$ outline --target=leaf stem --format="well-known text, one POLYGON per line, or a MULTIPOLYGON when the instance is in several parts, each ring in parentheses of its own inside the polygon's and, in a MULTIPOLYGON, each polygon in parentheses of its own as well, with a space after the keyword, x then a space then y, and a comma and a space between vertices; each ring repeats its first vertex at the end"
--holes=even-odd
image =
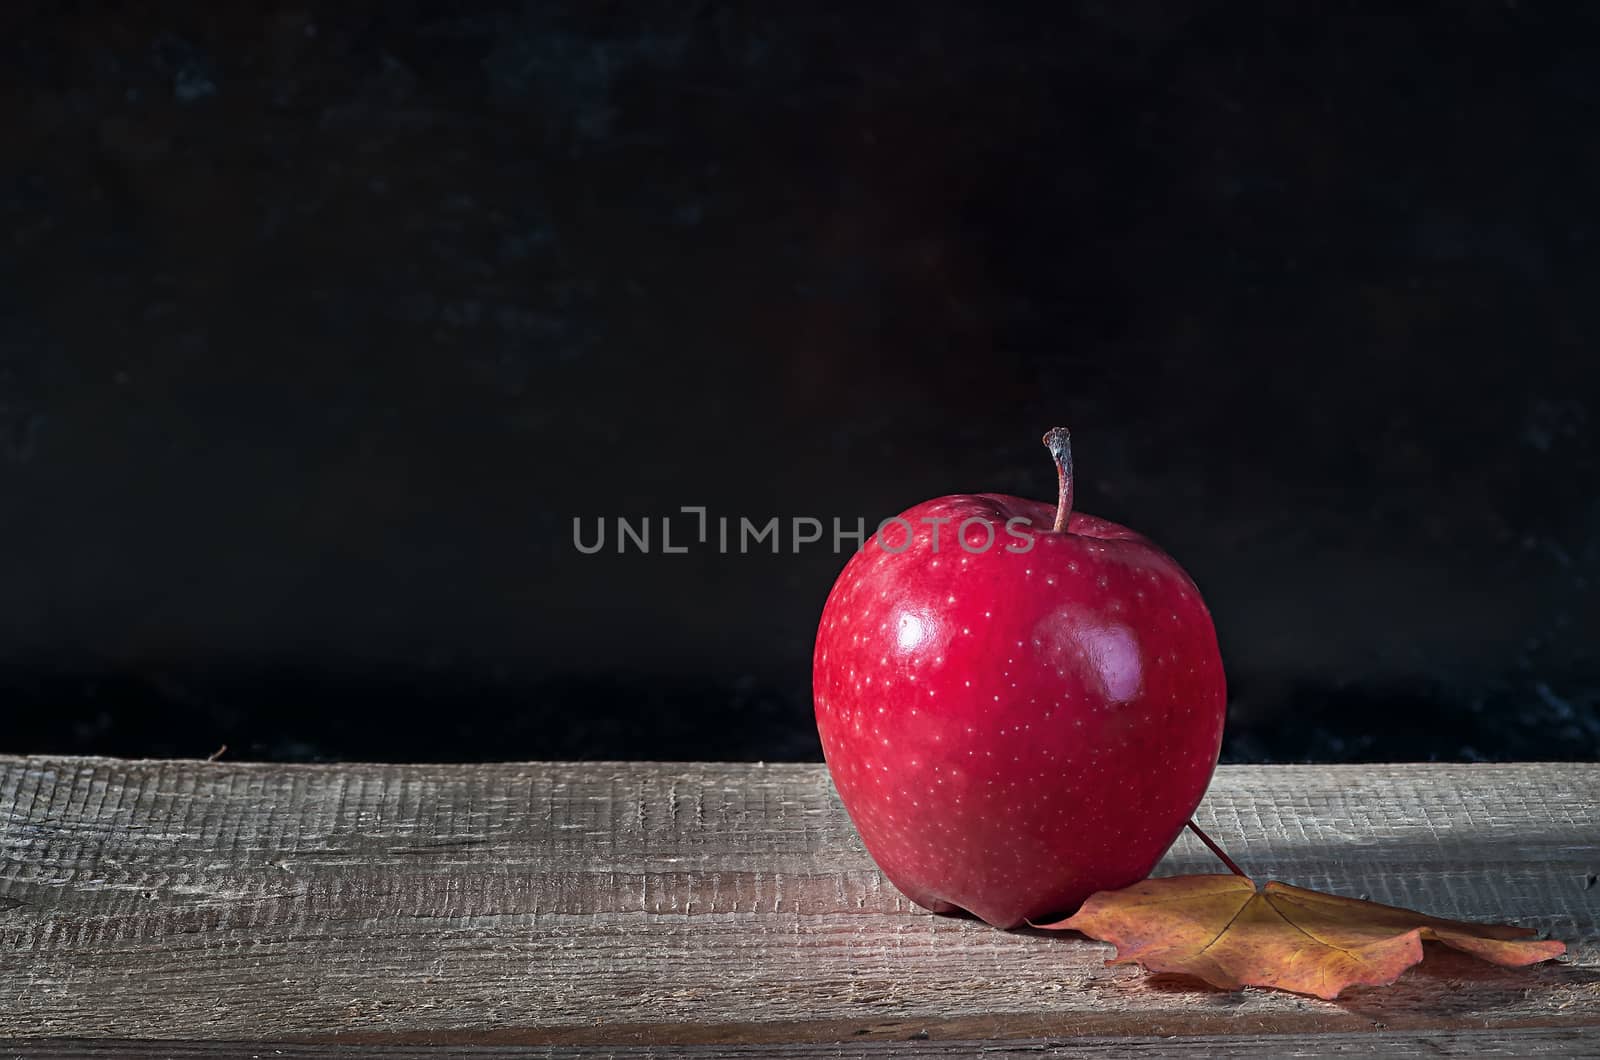
POLYGON ((1185 824, 1215 856, 1216 855, 1231 872, 1246 879, 1251 878, 1191 819, 1185 824))

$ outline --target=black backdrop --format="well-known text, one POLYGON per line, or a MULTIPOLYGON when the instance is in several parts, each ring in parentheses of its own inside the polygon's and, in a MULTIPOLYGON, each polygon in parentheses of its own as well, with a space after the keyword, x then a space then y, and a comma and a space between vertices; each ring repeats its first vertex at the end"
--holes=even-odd
POLYGON ((883 518, 932 495, 974 489, 1052 495, 1040 431, 1059 421, 1075 429, 1082 508, 1145 530, 1181 559, 1203 588, 1219 625, 1231 687, 1230 758, 1600 758, 1595 360, 1600 315, 1600 24, 1539 5, 1461 4, 1399 18, 1330 8, 1314 17, 1222 4, 1083 3, 982 13, 966 4, 521 3, 17 3, 0 13, 0 444, 0 682, 8 750, 294 758, 813 757, 808 660, 816 616, 842 559, 825 546, 779 555, 579 555, 571 520, 668 515, 689 504, 729 517, 883 518))

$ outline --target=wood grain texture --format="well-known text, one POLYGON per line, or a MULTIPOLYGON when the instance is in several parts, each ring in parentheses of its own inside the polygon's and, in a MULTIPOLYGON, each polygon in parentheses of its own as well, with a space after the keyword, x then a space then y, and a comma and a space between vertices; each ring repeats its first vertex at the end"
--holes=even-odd
MULTIPOLYGON (((1439 951, 1390 989, 1358 990, 1334 1003, 1256 990, 1226 994, 1103 964, 1107 946, 925 914, 897 895, 866 857, 820 766, 586 763, 479 766, 309 766, 0 758, 0 1038, 80 1040, 28 1046, 70 1056, 96 1039, 270 1042, 399 1056, 415 1045, 453 1046, 471 1055, 537 1047, 635 1048, 764 1046, 775 1056, 837 1055, 828 1042, 893 1052, 896 1040, 937 1055, 942 1043, 1001 1041, 1036 1050, 1115 1039, 1096 1055, 1139 1055, 1140 1042, 1185 1037, 1352 1035, 1366 1048, 1380 1034, 1422 1050, 1489 1033, 1479 1045, 1523 1041, 1559 1055, 1600 1028, 1600 885, 1600 768, 1593 765, 1222 767, 1197 819, 1254 874, 1464 919, 1509 919, 1547 930, 1571 944, 1568 960, 1524 970, 1497 969, 1439 951)), ((1213 871, 1211 855, 1185 838, 1157 872, 1213 871)))
POLYGON ((1281 1060, 1298 1057, 1374 1057, 1401 1060, 1416 1057, 1594 1057, 1600 1050, 1600 1032, 1578 1028, 1520 1028, 1503 1030, 1246 1035, 1166 1037, 1091 1037, 984 1040, 933 1040, 800 1043, 757 1045, 518 1046, 510 1045, 378 1045, 288 1042, 156 1042, 133 1040, 42 1040, 9 1044, 2 1055, 33 1060, 217 1060, 222 1057, 250 1057, 265 1060, 328 1060, 341 1057, 362 1060, 439 1060, 443 1057, 477 1060, 572 1057, 581 1060, 638 1060, 655 1057, 707 1060, 758 1058, 762 1060, 839 1060, 846 1057, 880 1060, 1043 1057, 1048 1058, 1087 1057, 1097 1060, 1149 1060, 1171 1056, 1180 1045, 1184 1052, 1243 1060, 1281 1060))

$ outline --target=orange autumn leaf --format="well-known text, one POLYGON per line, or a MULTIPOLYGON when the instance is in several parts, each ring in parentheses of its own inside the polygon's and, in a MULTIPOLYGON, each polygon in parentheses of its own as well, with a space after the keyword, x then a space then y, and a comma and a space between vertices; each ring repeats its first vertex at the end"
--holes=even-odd
POLYGON ((1090 897, 1074 916, 1039 928, 1073 930, 1117 946, 1118 957, 1107 964, 1138 963, 1151 971, 1188 974, 1219 988, 1235 990, 1249 984, 1333 999, 1349 986, 1390 984, 1423 957, 1423 940, 1437 941, 1498 965, 1517 967, 1553 958, 1565 952, 1563 942, 1531 939, 1535 932, 1526 928, 1445 920, 1402 909, 1271 882, 1259 891, 1253 881, 1241 875, 1199 875, 1149 879, 1118 891, 1100 892, 1090 897))

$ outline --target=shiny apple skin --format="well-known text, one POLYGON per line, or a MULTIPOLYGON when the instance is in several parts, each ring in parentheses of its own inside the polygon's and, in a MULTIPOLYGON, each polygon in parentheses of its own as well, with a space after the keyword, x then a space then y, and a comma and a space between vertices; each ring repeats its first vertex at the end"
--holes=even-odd
POLYGON ((1225 679, 1212 619, 1194 583, 1175 561, 1143 536, 1109 521, 1074 512, 1064 533, 1052 531, 1054 506, 1009 496, 980 494, 939 497, 901 513, 915 531, 908 547, 904 526, 890 525, 850 559, 825 603, 814 653, 813 692, 820 737, 834 783, 871 856, 894 885, 914 902, 936 912, 966 911, 1001 928, 1073 910, 1095 891, 1124 887, 1146 877, 1178 835, 1206 791, 1218 758, 1225 714, 1225 679), (994 545, 979 552, 987 536, 981 524, 969 524, 963 549, 957 527, 974 516, 994 526, 994 545), (1034 542, 1029 552, 1005 529, 1008 519, 1034 542), (942 518, 937 551, 928 518, 942 518))

